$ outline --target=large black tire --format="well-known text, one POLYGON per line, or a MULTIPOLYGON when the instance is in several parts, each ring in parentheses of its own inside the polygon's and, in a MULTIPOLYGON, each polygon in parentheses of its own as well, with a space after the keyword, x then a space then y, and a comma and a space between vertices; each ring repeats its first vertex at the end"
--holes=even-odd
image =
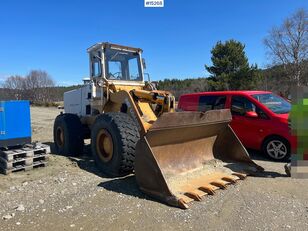
POLYGON ((112 112, 103 114, 97 117, 92 127, 91 136, 91 144, 92 154, 99 169, 108 176, 113 177, 123 176, 133 172, 134 167, 135 153, 136 145, 140 138, 138 129, 135 123, 129 115, 121 112, 112 112))
POLYGON ((288 141, 282 137, 278 136, 271 136, 264 140, 262 147, 263 152, 266 156, 272 160, 279 161, 285 161, 289 159, 291 150, 290 145, 288 141))
POLYGON ((83 128, 80 120, 78 116, 74 114, 65 113, 57 116, 54 123, 54 130, 53 128, 55 149, 58 154, 72 156, 77 156, 83 153, 84 142, 83 137, 83 128))

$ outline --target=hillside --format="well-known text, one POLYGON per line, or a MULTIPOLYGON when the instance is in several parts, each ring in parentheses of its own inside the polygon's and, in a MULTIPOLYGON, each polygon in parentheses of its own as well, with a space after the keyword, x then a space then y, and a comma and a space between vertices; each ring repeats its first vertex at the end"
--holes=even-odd
MULTIPOLYGON (((159 90, 166 90, 172 92, 175 96, 177 98, 182 94, 193 92, 208 91, 213 91, 213 79, 205 77, 201 77, 197 78, 177 79, 179 78, 166 79, 158 81, 157 84, 159 90)), ((270 68, 264 69, 260 69, 260 77, 253 88, 255 90, 267 90, 272 91, 278 94, 289 95, 290 87, 290 83, 288 79, 282 66, 275 66, 270 68)), ((47 90, 50 92, 51 98, 53 102, 63 101, 63 96, 64 92, 72 90, 80 87, 82 85, 75 85, 71 86, 58 86, 45 89, 38 89, 37 92, 41 90, 47 90)), ((18 96, 20 90, 16 90, 0 88, 0 100, 5 100, 20 99, 18 96)), ((308 60, 304 66, 302 84, 304 85, 308 85, 308 60)))

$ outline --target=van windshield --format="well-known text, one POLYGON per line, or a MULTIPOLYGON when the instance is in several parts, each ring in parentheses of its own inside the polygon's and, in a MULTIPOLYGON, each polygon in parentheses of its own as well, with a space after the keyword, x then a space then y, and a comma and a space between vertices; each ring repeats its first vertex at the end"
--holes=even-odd
POLYGON ((277 114, 285 114, 290 112, 291 108, 291 104, 286 100, 274 94, 268 93, 264 94, 256 94, 251 96, 253 97, 268 108, 273 112, 277 114))

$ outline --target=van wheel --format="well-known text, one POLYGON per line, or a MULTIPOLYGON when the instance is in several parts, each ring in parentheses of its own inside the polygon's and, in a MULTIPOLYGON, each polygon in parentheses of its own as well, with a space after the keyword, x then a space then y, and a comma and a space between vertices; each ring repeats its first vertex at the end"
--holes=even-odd
POLYGON ((290 145, 288 141, 281 137, 275 136, 266 139, 263 144, 263 151, 266 156, 273 160, 278 161, 284 161, 289 159, 290 155, 290 145))

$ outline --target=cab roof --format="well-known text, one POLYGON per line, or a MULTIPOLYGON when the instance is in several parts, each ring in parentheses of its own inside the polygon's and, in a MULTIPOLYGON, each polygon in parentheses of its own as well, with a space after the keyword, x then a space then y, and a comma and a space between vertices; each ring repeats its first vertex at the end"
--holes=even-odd
POLYGON ((101 47, 106 48, 112 48, 122 50, 129 51, 140 52, 144 51, 140 48, 137 48, 115 44, 107 42, 99 42, 101 43, 97 43, 93 45, 87 49, 87 52, 90 52, 97 49, 101 47))

